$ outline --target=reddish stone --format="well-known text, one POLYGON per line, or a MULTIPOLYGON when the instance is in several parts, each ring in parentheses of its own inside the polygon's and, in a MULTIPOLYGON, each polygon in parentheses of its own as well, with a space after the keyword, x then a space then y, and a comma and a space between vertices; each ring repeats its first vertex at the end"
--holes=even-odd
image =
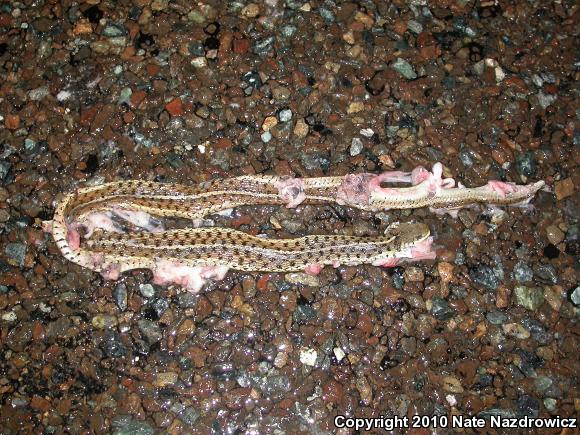
POLYGON ((49 411, 52 407, 50 402, 47 400, 39 396, 34 395, 31 400, 30 403, 31 408, 40 411, 45 412, 49 411))
POLYGON ((173 100, 165 106, 165 108, 170 115, 173 116, 181 116, 183 113, 183 104, 180 98, 178 97, 173 100))
POLYGON ((221 149, 228 149, 232 147, 233 145, 232 141, 228 138, 223 137, 225 138, 221 138, 215 143, 215 147, 221 149))
POLYGON ((337 404, 343 401, 344 395, 344 389, 342 385, 334 379, 331 379, 323 385, 322 390, 322 399, 326 402, 328 402, 337 404))
POLYGON ((266 289, 268 283, 271 277, 269 274, 263 274, 258 280, 256 284, 256 287, 257 289, 262 291, 266 289))
POLYGON ((127 112, 123 114, 123 120, 126 124, 130 124, 134 121, 135 117, 135 114, 132 112, 127 112))
POLYGON ((45 337, 45 331, 43 325, 39 322, 35 322, 33 326, 32 333, 32 338, 35 340, 43 340, 45 337))
POLYGON ((146 92, 142 90, 137 90, 133 92, 131 96, 130 101, 132 107, 136 107, 144 100, 146 96, 146 92))
POLYGON ((250 224, 252 220, 250 216, 248 215, 243 215, 234 219, 233 219, 231 223, 234 228, 238 228, 242 225, 248 225, 250 224))
POLYGON ((5 127, 11 130, 14 130, 18 128, 20 123, 20 119, 19 115, 7 114, 5 121, 5 127))
POLYGON ((99 109, 99 107, 95 106, 93 106, 81 111, 80 119, 79 121, 82 126, 90 126, 99 109))
POLYGON ((151 76, 157 75, 160 70, 160 69, 159 65, 151 63, 147 65, 146 68, 147 73, 151 76))
POLYGON ((230 51, 232 43, 233 36, 234 35, 230 32, 226 32, 228 31, 222 33, 220 37, 219 54, 221 54, 226 55, 228 51, 230 51))
POLYGON ((405 20, 401 19, 396 21, 393 27, 394 32, 400 35, 404 34, 406 32, 407 28, 407 23, 405 20))
POLYGON ((239 54, 243 54, 247 53, 250 47, 250 41, 247 39, 234 39, 233 44, 233 50, 234 52, 239 54))
POLYGON ((373 324, 372 320, 368 314, 363 314, 359 316, 357 323, 356 328, 360 330, 367 335, 371 333, 373 329, 373 324))
POLYGON ((435 45, 430 45, 432 46, 426 46, 421 48, 420 50, 420 54, 422 58, 426 60, 431 59, 438 58, 441 54, 441 49, 439 46, 435 45))

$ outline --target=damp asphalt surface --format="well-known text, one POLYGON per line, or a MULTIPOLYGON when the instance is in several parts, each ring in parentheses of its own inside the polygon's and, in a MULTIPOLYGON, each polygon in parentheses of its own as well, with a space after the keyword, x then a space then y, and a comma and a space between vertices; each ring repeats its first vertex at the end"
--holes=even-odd
POLYGON ((471 417, 574 417, 580 411, 578 350, 580 289, 578 285, 579 185, 578 25, 580 10, 576 1, 332 1, 268 0, 264 2, 136 0, 42 1, 0 1, 0 433, 32 433, 288 433, 319 434, 335 432, 334 417, 456 416, 471 417), (58 198, 78 187, 124 178, 195 184, 213 178, 262 173, 306 177, 429 167, 440 160, 446 172, 467 186, 478 186, 493 178, 521 184, 544 179, 551 190, 538 192, 531 209, 509 208, 502 216, 466 209, 455 219, 420 210, 371 214, 342 207, 244 207, 231 217, 213 216, 211 221, 255 234, 289 237, 311 234, 377 235, 393 221, 420 221, 429 224, 438 246, 438 260, 385 269, 370 266, 327 268, 318 276, 232 272, 197 295, 151 284, 150 271, 133 271, 115 283, 66 261, 40 225, 51 217, 58 198))

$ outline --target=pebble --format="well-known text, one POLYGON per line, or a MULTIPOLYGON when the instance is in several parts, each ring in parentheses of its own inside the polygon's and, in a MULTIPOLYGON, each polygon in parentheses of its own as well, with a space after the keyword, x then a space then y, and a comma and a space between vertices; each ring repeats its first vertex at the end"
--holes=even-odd
POLYGON ((452 393, 456 394, 460 394, 464 392, 464 388, 461 384, 460 380, 455 377, 451 376, 445 376, 442 380, 442 384, 443 390, 452 393))
POLYGON ((397 58, 391 65, 391 67, 405 78, 409 80, 413 80, 417 78, 417 74, 415 70, 411 64, 407 61, 401 58, 397 58))
POLYGON ((530 337, 530 332, 526 330, 523 326, 516 323, 509 323, 501 325, 505 334, 511 337, 524 340, 530 337))
POLYGON ((574 184, 571 178, 566 178, 566 179, 559 181, 555 183, 555 190, 556 200, 560 200, 564 199, 573 195, 574 191, 574 184))
POLYGON ((317 361, 318 355, 317 351, 315 349, 307 348, 301 348, 299 358, 301 363, 308 366, 315 366, 317 361))
POLYGON ((549 241, 551 243, 554 245, 557 245, 564 240, 565 234, 555 225, 551 225, 546 228, 546 234, 549 241))
POLYGON ((350 151, 350 155, 354 157, 360 154, 364 147, 361 139, 357 137, 354 137, 351 142, 350 151))
POLYGON ((265 118, 262 124, 262 130, 266 131, 270 131, 272 128, 278 124, 278 119, 274 116, 270 116, 265 118))
POLYGON ((292 111, 289 109, 282 109, 278 114, 278 118, 280 122, 287 122, 291 120, 293 115, 292 111))
POLYGON ((541 306, 544 301, 544 294, 542 289, 536 287, 516 286, 514 290, 514 295, 516 299, 516 303, 530 310, 537 310, 541 306))
POLYGON ((10 262, 18 266, 22 267, 24 264, 27 251, 27 245, 20 243, 6 243, 4 251, 10 262))
POLYGON ((306 137, 309 131, 309 127, 303 119, 299 119, 296 123, 293 132, 294 135, 299 138, 303 138, 306 137))
POLYGON ((522 261, 519 261, 514 267, 513 272, 513 276, 516 281, 521 282, 528 282, 532 280, 533 276, 533 270, 529 266, 529 265, 522 261))
POLYGON ((146 283, 144 284, 140 284, 139 286, 139 290, 141 295, 146 298, 152 298, 155 294, 155 289, 152 284, 146 283))
POLYGON ((492 290, 496 290, 501 282, 501 278, 497 272, 497 271, 486 265, 480 265, 473 268, 470 272, 470 276, 473 281, 492 290))
POLYGON ((291 273, 287 273, 284 278, 288 282, 292 284, 296 284, 309 286, 314 287, 320 287, 320 279, 318 276, 314 276, 306 273, 300 272, 293 272, 291 273))
POLYGON ((409 266, 405 268, 405 269, 403 277, 404 277, 405 281, 410 282, 420 282, 424 281, 424 274, 422 269, 418 267, 413 266, 409 266))

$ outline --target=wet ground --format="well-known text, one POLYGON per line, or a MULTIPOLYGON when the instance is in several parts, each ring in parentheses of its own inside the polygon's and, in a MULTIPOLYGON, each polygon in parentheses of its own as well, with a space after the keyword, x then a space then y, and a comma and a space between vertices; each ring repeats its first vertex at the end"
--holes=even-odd
POLYGON ((336 415, 379 417, 426 415, 571 417, 580 409, 578 386, 578 219, 579 109, 578 6, 575 2, 435 1, 360 2, 272 0, 261 3, 205 1, 74 1, 0 2, 0 425, 2 433, 154 432, 241 433, 329 433, 336 415), (426 211, 367 214, 340 207, 243 208, 230 219, 215 217, 216 224, 284 237, 315 233, 377 234, 393 221, 419 220, 429 224, 439 246, 438 260, 388 270, 370 266, 326 268, 320 276, 231 273, 199 295, 151 285, 149 271, 136 271, 113 283, 66 261, 41 226, 62 194, 90 183, 132 178, 189 183, 244 174, 266 173, 307 177, 430 166, 437 161, 466 186, 478 186, 493 178, 522 183, 544 179, 552 191, 537 194, 533 210, 509 209, 502 218, 468 210, 455 219, 435 216, 426 211))

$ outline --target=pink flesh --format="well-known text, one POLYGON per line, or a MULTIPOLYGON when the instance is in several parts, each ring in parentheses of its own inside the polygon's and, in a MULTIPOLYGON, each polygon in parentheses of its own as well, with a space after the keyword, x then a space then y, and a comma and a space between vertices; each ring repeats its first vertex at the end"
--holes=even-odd
POLYGON ((118 208, 115 208, 113 212, 116 215, 136 226, 150 232, 161 232, 165 229, 161 223, 156 223, 150 214, 142 211, 135 211, 118 208))
POLYGON ((74 224, 66 226, 68 230, 66 236, 67 243, 72 250, 78 250, 80 247, 80 234, 77 228, 79 226, 75 224, 74 224))
POLYGON ((286 178, 288 179, 283 179, 276 182, 275 186, 278 190, 278 194, 282 200, 287 202, 286 207, 289 208, 295 208, 306 199, 306 195, 304 192, 304 184, 302 179, 296 178, 286 178))
POLYGON ((305 271, 308 274, 314 276, 318 275, 321 271, 323 268, 325 266, 319 263, 314 263, 306 266, 305 271))
POLYGON ((518 186, 512 183, 503 182, 495 180, 490 180, 485 187, 499 194, 504 198, 507 194, 516 192, 518 190, 518 186))
POLYGON ((119 225, 114 222, 111 218, 112 215, 111 212, 98 212, 89 214, 83 224, 85 226, 86 230, 85 238, 89 238, 96 229, 101 229, 105 231, 111 232, 115 232, 119 233, 123 232, 119 225))
POLYGON ((111 265, 106 265, 102 271, 101 274, 105 279, 112 280, 118 280, 120 276, 121 270, 121 268, 119 264, 109 264, 111 265))
POLYGON ((423 241, 416 244, 410 249, 411 255, 410 260, 428 260, 436 258, 436 252, 433 248, 433 237, 429 237, 423 241))
POLYGON ((417 185, 426 180, 430 178, 432 174, 422 166, 420 166, 412 170, 411 177, 411 179, 412 185, 417 185))
POLYGON ((175 261, 159 259, 152 270, 154 275, 153 282, 160 285, 166 285, 174 283, 180 285, 193 293, 198 293, 208 280, 213 278, 219 280, 224 278, 228 270, 227 266, 199 267, 188 266, 184 264, 175 261))
POLYGON ((447 208, 437 208, 429 207, 429 210, 435 214, 440 216, 444 216, 445 214, 449 214, 452 218, 457 219, 459 210, 463 207, 445 209, 447 208))
POLYGON ((43 232, 52 234, 52 229, 53 221, 42 221, 42 228, 43 232))
POLYGON ((423 241, 418 243, 413 246, 406 252, 402 252, 400 257, 386 259, 383 263, 377 265, 384 267, 393 267, 403 262, 407 262, 425 260, 436 259, 436 252, 433 248, 433 237, 429 237, 423 241))
POLYGON ((361 173, 363 174, 350 174, 345 176, 341 186, 337 189, 336 199, 339 204, 364 204, 368 203, 371 190, 377 186, 380 188, 379 176, 375 176, 371 174, 361 173))
POLYGON ((392 258, 387 260, 379 266, 387 268, 394 267, 399 263, 399 259, 397 258, 392 258))

